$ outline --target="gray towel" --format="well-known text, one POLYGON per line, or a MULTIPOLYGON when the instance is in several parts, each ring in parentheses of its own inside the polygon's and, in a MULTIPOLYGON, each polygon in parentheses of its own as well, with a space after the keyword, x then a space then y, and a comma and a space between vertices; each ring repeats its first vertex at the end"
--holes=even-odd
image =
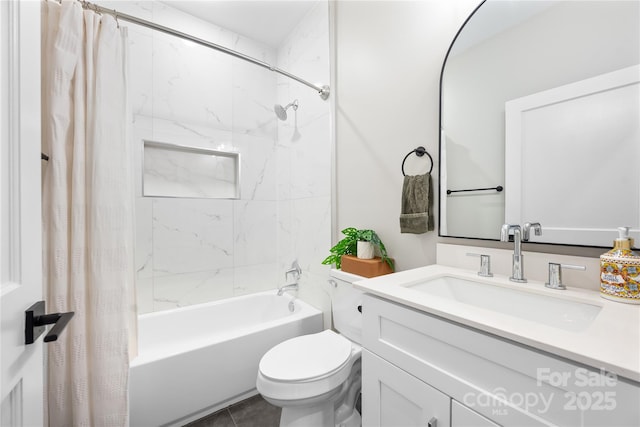
POLYGON ((402 206, 400 218, 400 223, 401 233, 408 233, 419 234, 434 230, 434 222, 432 210, 433 206, 432 187, 431 176, 429 172, 423 175, 409 176, 405 175, 403 184, 402 195, 402 206))

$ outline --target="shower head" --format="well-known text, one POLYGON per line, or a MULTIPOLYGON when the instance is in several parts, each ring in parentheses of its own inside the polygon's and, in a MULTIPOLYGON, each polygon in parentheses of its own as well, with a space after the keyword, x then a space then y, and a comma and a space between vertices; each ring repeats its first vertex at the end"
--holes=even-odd
POLYGON ((286 112, 288 108, 293 107, 293 110, 296 111, 298 107, 298 100, 294 100, 294 101, 288 104, 284 107, 282 105, 278 104, 274 105, 274 112, 275 112, 278 119, 283 121, 287 120, 287 112, 286 112))

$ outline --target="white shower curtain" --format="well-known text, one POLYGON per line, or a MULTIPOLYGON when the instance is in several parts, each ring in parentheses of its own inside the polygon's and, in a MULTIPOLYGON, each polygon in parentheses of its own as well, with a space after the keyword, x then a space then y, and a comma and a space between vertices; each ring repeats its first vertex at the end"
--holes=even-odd
POLYGON ((75 1, 46 1, 42 3, 42 108, 43 150, 50 158, 45 171, 43 190, 44 285, 48 312, 75 311, 75 316, 57 341, 47 344, 48 354, 47 380, 48 422, 51 427, 76 426, 128 426, 128 385, 129 363, 135 352, 136 320, 134 281, 132 165, 128 138, 126 52, 126 28, 120 28, 113 18, 85 10, 75 1))

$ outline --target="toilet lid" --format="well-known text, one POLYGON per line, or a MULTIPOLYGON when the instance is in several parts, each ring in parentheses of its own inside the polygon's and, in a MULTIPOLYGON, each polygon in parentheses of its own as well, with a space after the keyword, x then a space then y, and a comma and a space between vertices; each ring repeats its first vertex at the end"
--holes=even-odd
POLYGON ((298 381, 311 379, 326 375, 339 368, 346 363, 350 356, 352 347, 350 341, 330 330, 326 330, 319 333, 296 337, 280 343, 267 352, 260 362, 259 368, 262 375, 278 381, 298 381))

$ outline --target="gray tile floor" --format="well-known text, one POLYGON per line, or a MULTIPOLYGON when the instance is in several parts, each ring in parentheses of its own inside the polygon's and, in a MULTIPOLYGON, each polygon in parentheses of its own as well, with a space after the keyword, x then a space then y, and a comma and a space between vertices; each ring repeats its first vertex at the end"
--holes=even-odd
POLYGON ((183 427, 279 427, 281 409, 272 405, 264 400, 260 395, 257 395, 237 403, 231 406, 188 424, 183 427))

